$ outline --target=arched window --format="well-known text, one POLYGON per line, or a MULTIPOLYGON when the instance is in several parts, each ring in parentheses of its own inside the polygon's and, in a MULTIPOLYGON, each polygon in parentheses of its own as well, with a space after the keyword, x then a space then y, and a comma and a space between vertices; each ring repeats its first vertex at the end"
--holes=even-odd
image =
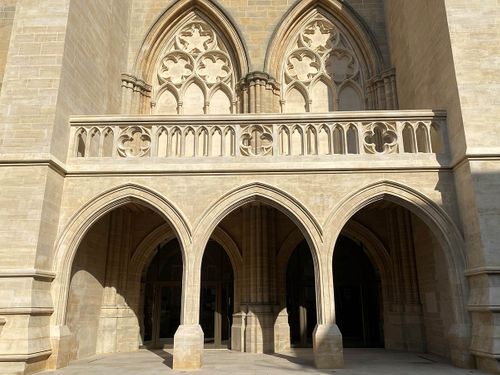
POLYGON ((235 87, 237 79, 234 60, 230 49, 224 38, 213 23, 194 10, 175 25, 165 41, 157 62, 153 79, 153 114, 215 114, 234 113, 236 109, 236 98, 235 87))
POLYGON ((365 63, 355 43, 345 28, 334 18, 315 9, 295 27, 294 36, 290 39, 283 58, 281 71, 282 93, 282 111, 287 113, 308 112, 325 112, 337 110, 365 110, 364 90, 365 72, 365 63))

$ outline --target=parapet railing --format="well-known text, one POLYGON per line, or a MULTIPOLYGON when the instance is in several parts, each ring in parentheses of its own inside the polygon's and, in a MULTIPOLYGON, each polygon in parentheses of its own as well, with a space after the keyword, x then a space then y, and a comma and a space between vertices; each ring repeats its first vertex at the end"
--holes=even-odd
POLYGON ((318 156, 364 154, 368 155, 420 153, 437 154, 447 153, 446 116, 445 111, 365 111, 361 112, 338 112, 323 114, 307 114, 287 115, 279 114, 257 115, 197 116, 88 116, 71 118, 71 135, 70 158, 162 158, 166 159, 191 158, 244 158, 278 156, 318 156))

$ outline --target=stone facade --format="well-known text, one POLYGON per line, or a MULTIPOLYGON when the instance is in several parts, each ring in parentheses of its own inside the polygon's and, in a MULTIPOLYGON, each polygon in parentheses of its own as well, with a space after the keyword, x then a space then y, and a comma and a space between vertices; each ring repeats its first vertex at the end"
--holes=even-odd
POLYGON ((226 346, 236 351, 286 353, 294 345, 312 345, 317 368, 343 367, 343 346, 380 346, 394 350, 428 352, 449 358, 455 365, 500 373, 500 231, 500 146, 496 122, 498 118, 500 9, 496 0, 301 0, 180 0, 8 0, 0 4, 0 253, 0 373, 25 374, 66 366, 71 360, 99 354, 173 345, 173 367, 180 370, 202 367, 204 345, 226 346), (300 263, 295 257, 303 246, 308 249, 300 263))

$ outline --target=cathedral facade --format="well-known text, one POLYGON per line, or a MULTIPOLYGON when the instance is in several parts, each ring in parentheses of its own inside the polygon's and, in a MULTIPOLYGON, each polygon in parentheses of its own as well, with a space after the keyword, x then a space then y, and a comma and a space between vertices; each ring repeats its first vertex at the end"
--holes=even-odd
POLYGON ((28 374, 66 366, 70 361, 104 353, 131 352, 143 348, 173 348, 173 369, 188 370, 202 367, 204 348, 221 348, 250 353, 286 353, 296 347, 312 348, 316 368, 342 368, 344 347, 358 347, 433 353, 461 367, 500 373, 500 165, 499 98, 500 8, 494 0, 3 0, 0 9, 0 374, 28 374))

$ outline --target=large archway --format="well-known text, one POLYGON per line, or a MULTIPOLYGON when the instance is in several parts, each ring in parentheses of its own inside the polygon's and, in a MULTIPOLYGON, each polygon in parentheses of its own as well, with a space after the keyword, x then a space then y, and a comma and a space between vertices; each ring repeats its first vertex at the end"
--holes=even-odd
MULTIPOLYGON (((456 365, 465 366, 469 363, 468 352, 469 333, 468 320, 462 307, 465 302, 465 286, 458 276, 464 264, 456 229, 445 213, 435 206, 430 200, 406 187, 390 182, 384 182, 362 189, 340 204, 334 214, 337 221, 332 232, 336 234, 346 231, 350 239, 357 242, 379 274, 377 282, 381 286, 380 321, 382 325, 384 346, 389 349, 423 352, 427 352, 450 358, 456 365)), ((331 247, 334 259, 341 238, 337 237, 337 245, 331 247)))
MULTIPOLYGON (((308 221, 307 211, 297 206, 294 200, 288 200, 285 194, 265 185, 255 184, 243 187, 224 196, 211 210, 207 211, 207 216, 198 225, 204 228, 203 236, 210 236, 213 227, 221 229, 231 237, 238 249, 239 257, 242 259, 238 285, 235 289, 233 322, 231 332, 231 346, 233 350, 252 352, 279 352, 290 348, 290 332, 286 307, 286 286, 281 277, 286 271, 286 263, 284 269, 280 253, 291 232, 303 233, 302 239, 306 238, 308 243, 312 242, 311 233, 318 227, 308 221), (295 209, 299 213, 299 217, 294 216, 295 209), (308 230, 303 229, 305 220, 308 230)), ((311 257, 317 260, 317 254, 311 257)))
POLYGON ((112 210, 101 217, 88 229, 78 247, 72 263, 65 324, 74 336, 74 357, 78 359, 87 357, 94 354, 137 350, 141 343, 141 339, 153 342, 157 348, 162 338, 172 337, 180 322, 180 282, 182 275, 182 254, 178 241, 171 241, 176 252, 174 257, 160 257, 169 251, 157 251, 141 289, 140 279, 134 270, 136 268, 132 261, 144 238, 156 229, 165 227, 165 221, 162 216, 143 203, 126 203, 112 210), (178 293, 177 304, 169 304, 175 317, 166 318, 163 310, 153 311, 151 317, 142 313, 150 308, 149 299, 159 297, 155 305, 165 300, 168 291, 173 291, 169 282, 178 280, 178 293), (177 277, 170 272, 175 268, 177 277), (143 335, 139 335, 141 326, 143 335))
POLYGON ((104 192, 95 197, 76 212, 67 225, 57 243, 53 267, 57 275, 52 286, 53 290, 55 310, 51 322, 52 326, 53 360, 59 366, 63 366, 73 359, 99 353, 136 350, 141 343, 139 332, 140 310, 140 290, 141 274, 158 244, 167 238, 177 238, 181 245, 182 259, 186 257, 186 244, 190 244, 190 229, 181 212, 161 195, 145 187, 133 184, 127 184, 104 192))

